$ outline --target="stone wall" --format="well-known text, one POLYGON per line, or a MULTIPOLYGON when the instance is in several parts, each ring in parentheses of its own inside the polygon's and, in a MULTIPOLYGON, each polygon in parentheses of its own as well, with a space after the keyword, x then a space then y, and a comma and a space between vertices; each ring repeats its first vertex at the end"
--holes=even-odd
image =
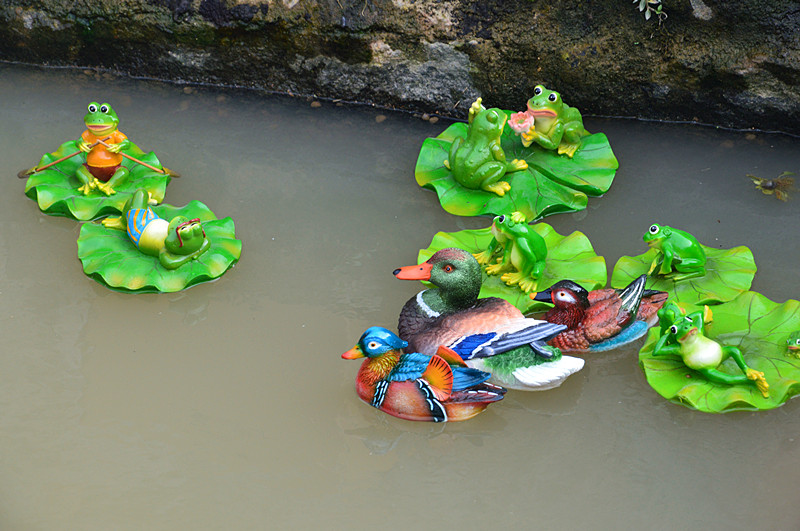
POLYGON ((522 110, 536 83, 561 91, 567 102, 588 114, 699 121, 716 125, 800 133, 800 6, 795 2, 767 2, 760 0, 664 0, 662 8, 668 18, 647 20, 628 0, 583 0, 577 3, 528 0, 45 0, 4 0, 0 9, 0 60, 109 69, 125 74, 186 82, 201 82, 335 98, 463 118, 470 103, 480 94, 489 105, 522 110))

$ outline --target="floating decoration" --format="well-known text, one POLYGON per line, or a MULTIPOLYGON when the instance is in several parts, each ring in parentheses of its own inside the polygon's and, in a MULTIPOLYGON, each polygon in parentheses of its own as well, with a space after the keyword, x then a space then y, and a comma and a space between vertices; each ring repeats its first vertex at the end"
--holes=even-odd
POLYGON ((649 327, 657 322, 657 312, 667 300, 667 293, 661 291, 645 290, 646 275, 641 275, 624 289, 601 289, 588 291, 577 283, 570 280, 559 281, 550 288, 529 296, 535 300, 551 303, 555 306, 543 316, 546 321, 565 325, 569 328, 548 342, 563 351, 579 351, 598 352, 607 351, 629 343, 643 336, 649 327))
POLYGON ((405 280, 430 281, 435 287, 421 292, 406 303, 401 311, 398 323, 399 336, 409 343, 407 351, 433 355, 442 346, 452 349, 471 367, 492 373, 493 382, 506 387, 524 390, 543 390, 558 386, 569 376, 582 368, 585 363, 581 359, 562 355, 558 349, 545 344, 564 330, 565 326, 525 317, 516 307, 499 297, 478 298, 481 287, 481 268, 474 256, 463 249, 449 248, 438 251, 422 264, 403 267, 394 271, 395 277, 405 280))
MULTIPOLYGON (((510 220, 517 220, 512 228, 523 229, 524 217, 519 213, 514 213, 510 216, 505 216, 501 224, 496 219, 490 228, 460 231, 452 233, 440 232, 435 235, 429 247, 420 251, 418 258, 420 262, 427 260, 437 251, 451 247, 458 247, 480 257, 478 262, 486 262, 489 252, 494 256, 496 252, 504 268, 510 263, 518 271, 537 270, 538 281, 526 283, 526 288, 533 292, 543 289, 564 278, 570 278, 591 290, 605 286, 608 275, 604 258, 595 253, 589 240, 583 233, 576 231, 567 236, 561 236, 548 223, 538 223, 534 225, 524 225, 525 229, 519 231, 526 235, 520 240, 512 234, 505 239, 501 230, 504 224, 508 225, 510 220), (505 256, 509 249, 514 250, 515 246, 524 247, 526 243, 525 238, 532 238, 534 233, 537 237, 533 245, 539 249, 538 253, 531 250, 519 254, 536 255, 545 254, 539 247, 538 238, 542 239, 547 247, 543 271, 538 272, 542 260, 536 260, 514 266, 515 259, 505 256), (497 234, 503 242, 502 249, 503 255, 499 256, 501 250, 497 234)), ((488 275, 484 269, 479 297, 499 297, 505 299, 524 313, 545 308, 542 304, 530 298, 527 293, 515 284, 509 285, 499 275, 488 275)))
POLYGON ((236 239, 234 222, 228 217, 220 220, 200 201, 192 201, 182 208, 165 204, 150 207, 142 206, 142 193, 147 193, 141 190, 133 198, 126 209, 129 219, 112 218, 101 223, 87 223, 82 226, 78 240, 78 256, 87 275, 113 289, 132 292, 174 292, 219 277, 237 262, 241 253, 241 241, 236 239), (151 220, 149 225, 136 223, 141 219, 151 220), (137 209, 137 217, 130 213, 137 209), (128 221, 132 226, 129 234, 128 221))
POLYGON ((139 188, 146 188, 156 200, 162 201, 170 178, 179 175, 162 166, 154 154, 144 152, 117 129, 119 120, 110 105, 91 102, 84 120, 86 129, 78 140, 65 142, 56 151, 44 155, 37 166, 18 173, 20 178, 28 178, 25 190, 27 196, 37 201, 41 210, 47 214, 68 216, 78 220, 90 220, 104 215, 119 213, 133 192, 139 188))
POLYGON ((610 285, 618 288, 626 285, 642 274, 649 274, 647 288, 668 292, 671 300, 688 304, 715 304, 731 300, 749 289, 756 272, 756 265, 751 251, 746 247, 742 246, 727 250, 716 249, 700 244, 690 233, 653 223, 643 238, 652 248, 642 255, 621 257, 613 269, 610 285))
POLYGON ((532 143, 524 147, 512 128, 521 125, 519 117, 503 128, 512 112, 483 108, 479 99, 470 109, 470 124, 454 123, 438 136, 424 140, 415 170, 417 183, 436 192, 444 209, 453 214, 465 216, 510 214, 518 210, 531 222, 553 213, 579 211, 588 205, 587 195, 599 196, 607 192, 613 181, 618 164, 605 135, 601 133, 585 136, 580 133, 572 116, 542 116, 523 118, 537 123, 547 121, 548 126, 534 127, 540 134, 533 139, 531 128, 527 130, 532 143), (556 148, 566 141, 564 155, 559 155, 558 150, 541 147, 551 139, 553 143, 560 134, 556 148))
POLYGON ((353 348, 341 355, 345 359, 366 358, 362 364, 356 379, 356 390, 360 399, 385 413, 408 420, 441 422, 468 420, 481 412, 491 403, 503 399, 506 389, 485 382, 491 377, 488 373, 470 368, 451 350, 442 347, 433 355, 402 352, 409 344, 387 329, 380 327, 372 327, 367 329, 353 348))
POLYGON ((790 192, 794 190, 794 183, 793 172, 785 171, 773 179, 759 177, 749 174, 745 175, 752 180, 756 188, 766 195, 772 195, 779 200, 786 202, 790 197, 790 192))
POLYGON ((570 159, 581 146, 581 139, 590 134, 584 127, 581 113, 575 108, 569 106, 563 102, 561 95, 557 92, 546 89, 543 85, 537 85, 534 89, 534 96, 527 101, 527 111, 513 114, 511 118, 510 127, 517 133, 521 135, 523 147, 527 147, 534 143, 545 149, 556 150, 559 155, 566 154, 570 159))
POLYGON ((800 392, 800 359, 787 352, 787 341, 800 327, 800 302, 793 300, 778 304, 755 292, 746 292, 733 300, 704 310, 693 305, 668 303, 660 312, 661 327, 651 329, 639 355, 639 361, 649 383, 659 394, 673 402, 706 412, 716 413, 747 409, 765 410, 778 407, 800 392))

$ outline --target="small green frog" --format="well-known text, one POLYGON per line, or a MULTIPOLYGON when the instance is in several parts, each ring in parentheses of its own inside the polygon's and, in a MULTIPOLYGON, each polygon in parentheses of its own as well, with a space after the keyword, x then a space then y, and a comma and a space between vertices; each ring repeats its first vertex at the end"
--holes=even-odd
POLYGON ((702 310, 685 315, 675 303, 671 302, 658 311, 662 334, 653 350, 653 356, 679 355, 686 366, 698 372, 711 382, 730 385, 747 384, 754 384, 764 398, 769 398, 769 386, 763 372, 748 367, 740 349, 729 345, 723 346, 705 336, 705 321, 711 321, 711 310, 705 305, 702 310), (721 371, 717 367, 729 357, 733 358, 743 374, 731 374, 721 371))
POLYGON ((800 359, 800 331, 792 332, 787 340, 787 355, 796 357, 796 358, 800 359))
POLYGON ((705 274, 706 255, 702 247, 694 236, 682 230, 656 224, 652 224, 643 239, 650 247, 659 251, 651 264, 648 275, 656 271, 659 275, 670 275, 672 279, 677 281, 704 276, 705 274))
POLYGON ((507 173, 527 169, 527 161, 515 159, 509 163, 501 146, 500 138, 507 119, 506 114, 498 108, 485 109, 481 103, 482 99, 478 98, 471 106, 468 117, 469 126, 466 139, 459 137, 455 139, 451 146, 448 159, 444 160, 444 166, 452 171, 455 181, 467 188, 478 189, 494 193, 501 197, 512 188, 509 183, 500 179, 507 173))
POLYGON ((576 108, 571 107, 564 103, 559 93, 547 89, 542 85, 537 85, 534 89, 534 96, 526 102, 528 109, 527 113, 534 116, 534 126, 527 132, 521 134, 523 146, 528 147, 533 142, 548 150, 557 150, 558 154, 566 154, 570 159, 581 146, 581 138, 590 134, 584 127, 581 114, 576 108))
POLYGON ((517 285, 527 294, 537 290, 538 282, 545 270, 547 251, 546 241, 540 235, 527 224, 524 215, 519 212, 515 212, 510 216, 502 215, 495 217, 492 224, 491 231, 494 236, 486 250, 474 255, 481 265, 487 265, 495 255, 502 250, 502 256, 497 258, 497 263, 486 266, 486 274, 495 275, 511 270, 501 275, 501 280, 510 286, 517 285))
POLYGON ((703 310, 684 315, 683 311, 674 303, 670 303, 658 311, 662 335, 654 347, 653 356, 679 355, 686 366, 698 372, 711 382, 730 385, 745 384, 755 385, 764 398, 769 398, 769 385, 765 378, 764 373, 748 367, 740 350, 733 346, 723 346, 704 335, 704 322, 710 319, 710 309, 706 306, 703 310), (730 374, 719 370, 719 366, 727 357, 732 357, 743 374, 739 375, 730 374))

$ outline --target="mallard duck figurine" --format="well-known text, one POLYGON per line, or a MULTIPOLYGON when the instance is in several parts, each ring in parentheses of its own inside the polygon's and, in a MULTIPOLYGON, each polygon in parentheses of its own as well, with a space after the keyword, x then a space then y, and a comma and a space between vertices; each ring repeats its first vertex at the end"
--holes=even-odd
POLYGON ((356 391, 361 400, 391 415, 408 420, 441 422, 466 420, 480 413, 491 403, 501 400, 506 392, 504 388, 487 383, 490 375, 480 370, 468 368, 455 352, 445 348, 439 349, 439 354, 431 356, 418 353, 403 353, 408 344, 386 328, 370 327, 363 334, 356 345, 341 356, 345 359, 366 358, 360 367, 356 380, 356 391))
POLYGON ((422 291, 405 304, 400 314, 398 325, 399 336, 410 344, 406 350, 432 355, 443 345, 453 350, 471 367, 491 372, 493 381, 506 387, 525 390, 543 390, 558 386, 569 376, 582 368, 585 362, 578 358, 562 356, 558 349, 547 345, 547 341, 566 330, 566 326, 524 317, 518 309, 503 299, 494 297, 478 298, 481 287, 481 269, 476 259, 469 253, 459 248, 447 248, 437 252, 422 264, 399 268, 393 272, 398 279, 429 281, 437 287, 422 291))
POLYGON ((566 351, 603 351, 612 349, 641 337, 657 319, 657 312, 664 304, 668 296, 666 292, 653 290, 645 290, 646 275, 641 275, 624 289, 598 289, 590 292, 575 282, 568 280, 563 280, 540 292, 529 295, 534 300, 555 304, 543 317, 548 322, 566 325, 568 329, 550 340, 550 344, 566 351))

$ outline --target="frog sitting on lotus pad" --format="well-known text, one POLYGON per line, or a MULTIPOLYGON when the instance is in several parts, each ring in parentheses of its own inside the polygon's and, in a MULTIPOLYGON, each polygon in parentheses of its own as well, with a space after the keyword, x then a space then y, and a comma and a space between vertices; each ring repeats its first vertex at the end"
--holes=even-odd
POLYGON ((156 206, 145 189, 136 191, 125 206, 123 216, 108 217, 101 223, 87 223, 82 226, 78 242, 78 254, 86 274, 112 288, 123 291, 140 292, 152 291, 172 292, 219 277, 239 259, 241 251, 241 241, 235 238, 235 226, 230 218, 219 219, 200 201, 192 201, 183 208, 164 204, 156 206))
POLYGON ((642 274, 648 274, 647 288, 669 292, 671 300, 696 305, 715 304, 732 300, 749 289, 756 271, 756 266, 752 253, 747 247, 741 246, 730 249, 717 249, 700 244, 693 235, 685 231, 664 225, 652 223, 642 238, 651 248, 642 255, 621 257, 613 269, 610 286, 617 288, 623 287, 642 274))
POLYGON ((576 152, 581 146, 581 139, 590 134, 584 127, 581 114, 577 109, 566 104, 559 93, 548 89, 542 85, 537 85, 534 89, 534 96, 527 101, 527 111, 513 114, 509 121, 510 127, 521 136, 523 146, 528 147, 534 142, 542 148, 550 150, 556 150, 559 155, 565 154, 572 159, 576 152))

